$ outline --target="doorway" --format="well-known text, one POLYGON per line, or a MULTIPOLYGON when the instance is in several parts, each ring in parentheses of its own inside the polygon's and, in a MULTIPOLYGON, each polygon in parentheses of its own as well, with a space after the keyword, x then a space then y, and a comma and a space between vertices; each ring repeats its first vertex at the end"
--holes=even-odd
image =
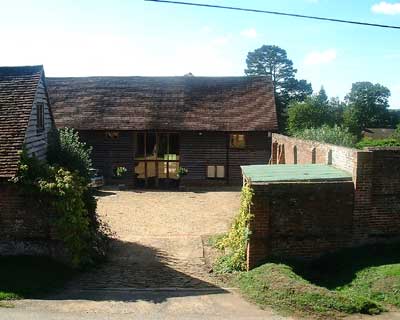
POLYGON ((180 146, 179 133, 137 132, 135 136, 136 153, 134 158, 135 160, 135 186, 139 187, 156 188, 163 188, 178 187, 178 175, 180 155, 179 156, 180 146))

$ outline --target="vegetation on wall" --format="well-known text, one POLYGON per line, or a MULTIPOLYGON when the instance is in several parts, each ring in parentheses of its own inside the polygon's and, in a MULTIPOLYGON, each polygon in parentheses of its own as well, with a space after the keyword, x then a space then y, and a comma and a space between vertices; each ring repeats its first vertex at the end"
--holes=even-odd
POLYGON ((44 210, 49 218, 49 222, 54 229, 57 237, 65 246, 70 263, 74 267, 80 267, 92 264, 96 260, 105 256, 110 233, 108 227, 101 221, 96 212, 96 200, 88 186, 88 178, 86 174, 90 161, 90 151, 79 140, 79 136, 71 129, 60 132, 60 137, 66 134, 67 138, 59 141, 52 140, 49 150, 59 150, 59 155, 50 154, 48 163, 42 162, 35 157, 29 157, 26 152, 22 152, 19 172, 14 182, 22 186, 27 196, 39 204, 40 210, 44 210), (69 158, 69 162, 64 161, 69 158))
POLYGON ((219 250, 224 250, 225 254, 217 260, 214 267, 214 271, 217 273, 226 273, 236 271, 242 271, 246 269, 246 251, 250 233, 249 225, 252 215, 251 216, 250 208, 252 203, 253 191, 249 185, 245 184, 242 189, 241 196, 239 213, 237 215, 234 220, 230 230, 226 235, 217 240, 215 245, 219 250))
POLYGON ((324 126, 317 128, 306 129, 302 131, 297 131, 294 135, 295 137, 307 140, 317 141, 326 143, 348 147, 354 147, 357 141, 357 137, 350 133, 348 129, 336 125, 332 127, 325 125, 324 126))

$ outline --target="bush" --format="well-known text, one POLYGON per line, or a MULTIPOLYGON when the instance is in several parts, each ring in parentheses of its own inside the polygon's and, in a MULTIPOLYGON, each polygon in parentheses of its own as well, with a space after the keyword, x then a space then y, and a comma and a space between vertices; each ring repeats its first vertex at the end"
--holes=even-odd
POLYGON ((93 196, 88 188, 87 180, 81 176, 77 170, 73 172, 57 165, 52 166, 38 160, 34 157, 28 157, 26 152, 23 152, 21 156, 19 172, 14 182, 19 184, 25 192, 27 197, 34 199, 35 203, 38 203, 41 209, 46 211, 50 220, 50 224, 54 226, 57 238, 63 242, 70 258, 70 264, 74 267, 81 267, 92 264, 96 260, 105 256, 109 235, 108 227, 102 223, 96 213, 96 200, 93 196))
POLYGON ((53 131, 50 135, 47 157, 49 164, 55 164, 64 167, 71 171, 78 171, 81 176, 89 182, 90 178, 90 170, 92 167, 91 154, 92 148, 86 145, 86 143, 80 141, 78 132, 71 128, 64 128, 62 129, 53 131))
POLYGON ((307 140, 317 141, 326 143, 348 147, 354 147, 357 141, 357 137, 350 133, 348 129, 335 125, 333 128, 326 125, 319 128, 306 129, 302 131, 299 131, 294 134, 295 137, 307 140))
POLYGON ((360 142, 358 142, 356 146, 357 148, 362 149, 366 147, 400 147, 400 140, 394 138, 380 139, 363 138, 360 142))
POLYGON ((225 250, 226 254, 218 259, 214 267, 215 273, 226 273, 236 271, 241 271, 246 269, 246 250, 248 239, 250 234, 249 227, 249 223, 251 218, 250 207, 252 203, 253 191, 249 185, 244 185, 241 194, 241 203, 239 213, 235 218, 229 233, 220 239, 216 241, 216 246, 218 249, 225 250))

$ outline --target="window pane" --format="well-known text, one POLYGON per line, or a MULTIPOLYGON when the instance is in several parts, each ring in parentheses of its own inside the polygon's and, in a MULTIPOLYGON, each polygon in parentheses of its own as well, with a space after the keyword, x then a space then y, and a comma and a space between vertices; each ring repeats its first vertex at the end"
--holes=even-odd
POLYGON ((140 161, 136 163, 135 170, 136 178, 140 179, 144 179, 145 177, 145 162, 141 161, 140 161))
POLYGON ((146 159, 155 160, 156 156, 156 134, 154 133, 147 133, 146 136, 146 159))
POLYGON ((245 141, 245 135, 243 134, 231 134, 230 137, 230 147, 233 148, 244 148, 246 144, 245 141))
MULTIPOLYGON (((169 154, 172 155, 179 155, 179 134, 175 134, 175 133, 169 135, 169 154)), ((170 160, 174 160, 176 159, 172 159, 170 160)))
POLYGON ((158 163, 158 177, 161 178, 167 178, 167 162, 161 161, 159 162, 158 163))
POLYGON ((168 144, 168 138, 167 134, 159 134, 158 137, 158 159, 163 160, 167 160, 168 144))
POLYGON ((215 166, 208 166, 207 169, 207 177, 210 178, 215 178, 216 174, 215 173, 215 166))
POLYGON ((147 162, 147 178, 156 177, 156 162, 150 161, 152 162, 147 162))
POLYGON ((224 178, 225 176, 225 170, 224 166, 217 166, 216 169, 217 169, 216 172, 216 177, 219 178, 224 178))
POLYGON ((144 159, 144 133, 137 133, 136 136, 137 137, 136 142, 136 154, 135 158, 138 159, 144 159))
POLYGON ((172 179, 176 180, 178 179, 177 172, 178 174, 179 164, 178 162, 169 162, 169 178, 172 179))

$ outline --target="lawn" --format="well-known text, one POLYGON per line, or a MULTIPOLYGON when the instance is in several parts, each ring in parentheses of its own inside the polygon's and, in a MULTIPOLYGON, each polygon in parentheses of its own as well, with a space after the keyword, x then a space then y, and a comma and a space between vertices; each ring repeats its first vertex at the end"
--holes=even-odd
POLYGON ((74 271, 62 264, 51 259, 43 257, 29 257, 0 257, 0 307, 7 300, 23 298, 30 298, 39 297, 54 291, 63 287, 68 280, 74 275, 74 271))
POLYGON ((241 273, 236 281, 243 295, 252 301, 263 307, 269 306, 286 314, 295 314, 323 319, 327 317, 332 318, 354 313, 377 314, 396 307, 400 307, 400 243, 391 245, 379 245, 347 250, 327 256, 311 264, 274 262, 267 263, 246 273, 241 273))

